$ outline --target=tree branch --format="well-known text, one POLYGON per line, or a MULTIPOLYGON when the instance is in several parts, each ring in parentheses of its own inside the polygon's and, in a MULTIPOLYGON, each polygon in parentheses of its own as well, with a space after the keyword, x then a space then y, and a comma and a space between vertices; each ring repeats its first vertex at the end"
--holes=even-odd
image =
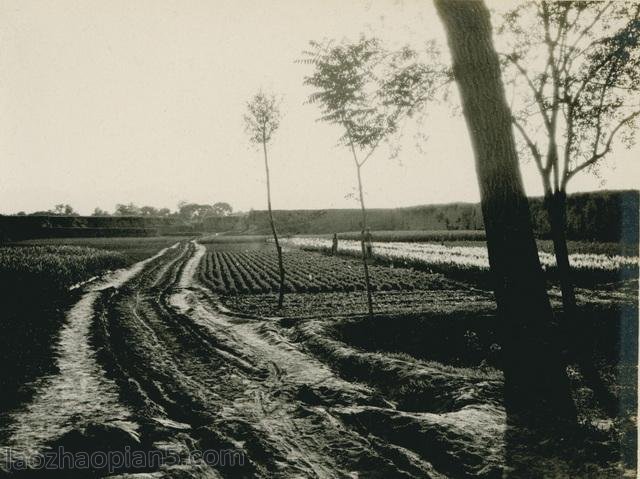
POLYGON ((566 25, 566 21, 569 5, 564 5, 564 9, 562 13, 562 17, 558 22, 558 31, 554 40, 551 39, 550 13, 546 2, 542 2, 542 15, 545 34, 545 42, 547 45, 547 60, 545 70, 551 68, 552 88, 552 93, 551 114, 547 126, 549 139, 547 151, 547 160, 544 169, 545 172, 553 171, 554 187, 557 191, 559 187, 558 154, 558 149, 556 137, 557 131, 557 121, 560 97, 560 77, 558 67, 556 63, 555 49, 566 25))
MULTIPOLYGON (((568 77, 574 61, 581 56, 587 53, 592 46, 602 42, 602 38, 597 38, 582 48, 578 49, 578 45, 583 38, 589 33, 598 22, 607 9, 615 3, 610 1, 605 3, 603 7, 598 11, 592 22, 583 29, 572 44, 568 48, 563 63, 562 69, 568 77), (571 55, 577 51, 577 55, 573 56, 571 55)), ((570 30, 577 22, 580 16, 580 11, 579 11, 574 22, 569 27, 570 30)))
POLYGON ((596 122, 596 129, 595 136, 593 144, 593 151, 592 156, 596 156, 598 148, 602 134, 602 109, 606 95, 609 81, 617 65, 617 61, 611 64, 606 80, 602 85, 600 89, 600 97, 598 105, 598 109, 596 113, 597 117, 596 122))
POLYGON ((351 131, 344 117, 344 114, 340 114, 341 121, 347 133, 347 136, 349 140, 349 145, 352 152, 353 158, 356 165, 360 169, 361 165, 358 160, 357 155, 353 141, 352 134, 351 136, 351 131))
POLYGON ((520 64, 512 55, 507 55, 507 59, 511 61, 525 79, 528 85, 534 94, 535 99, 546 126, 548 130, 551 126, 550 120, 544 108, 544 99, 542 95, 542 89, 545 83, 542 80, 539 88, 537 88, 531 79, 529 75, 527 70, 523 67, 520 64))
MULTIPOLYGON (((371 148, 364 158, 359 162, 359 166, 362 167, 372 155, 380 144, 386 135, 387 134, 381 134, 374 145, 371 148)), ((391 121, 395 123, 400 118, 401 112, 401 108, 399 108, 389 117, 391 121)), ((417 104, 421 101, 417 98, 411 108, 417 104)))
POLYGON ((640 111, 639 109, 621 120, 615 128, 611 132, 605 145, 605 148, 600 152, 595 154, 590 158, 572 170, 568 171, 563 183, 566 185, 569 179, 579 172, 596 163, 600 159, 610 152, 613 139, 617 133, 624 125, 640 115, 640 111))
POLYGON ((575 137, 574 128, 574 103, 569 102, 565 121, 566 123, 566 138, 564 151, 563 166, 562 179, 560 189, 564 192, 568 181, 568 176, 570 165, 571 151, 575 137))
POLYGON ((545 171, 542 164, 542 158, 537 145, 533 141, 527 133, 523 126, 520 124, 516 118, 512 116, 512 121, 515 126, 525 141, 531 152, 537 167, 541 175, 545 175, 545 171))
MULTIPOLYGON (((575 50, 578 44, 586 34, 588 34, 595 25, 600 19, 606 10, 613 5, 614 2, 610 1, 605 3, 603 7, 598 12, 591 23, 584 28, 580 33, 574 42, 570 45, 570 51, 575 50)), ((577 22, 577 17, 575 22, 572 26, 577 22)))
POLYGON ((360 162, 359 161, 359 166, 362 167, 372 155, 382 140, 381 136, 377 141, 371 148, 370 150, 360 162))
MULTIPOLYGON (((610 51, 609 51, 607 55, 586 75, 576 93, 573 97, 573 99, 577 99, 584 90, 591 80, 593 80, 598 72, 613 58, 625 47, 619 47, 615 49, 610 51)), ((640 15, 640 4, 636 10, 634 20, 637 20, 640 15)))

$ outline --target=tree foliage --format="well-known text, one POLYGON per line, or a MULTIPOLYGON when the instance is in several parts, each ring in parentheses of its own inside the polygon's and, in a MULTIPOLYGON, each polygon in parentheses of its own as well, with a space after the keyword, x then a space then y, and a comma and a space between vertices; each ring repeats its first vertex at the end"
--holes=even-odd
POLYGON ((56 204, 53 210, 49 210, 49 214, 53 215, 66 216, 78 216, 78 213, 76 213, 72 206, 68 204, 56 204))
POLYGON ((278 99, 273 95, 261 91, 253 96, 251 100, 247 102, 247 111, 244 116, 245 128, 251 142, 259 145, 270 142, 274 133, 278 128, 280 124, 281 116, 278 99))
POLYGON ((423 62, 416 51, 406 47, 396 51, 387 51, 378 39, 362 37, 357 42, 310 42, 310 48, 304 52, 300 62, 314 66, 313 72, 305 77, 304 83, 315 90, 308 97, 308 103, 318 104, 322 112, 320 120, 341 126, 344 132, 339 139, 340 145, 357 148, 363 155, 357 162, 364 164, 382 141, 398 131, 402 118, 412 115, 423 107, 427 100, 431 99, 444 76, 444 69, 435 61, 436 51, 432 44, 427 52, 434 61, 430 63, 423 62))
MULTIPOLYGON (((433 97, 439 80, 443 75, 443 69, 439 68, 437 63, 425 63, 420 61, 416 52, 407 47, 394 51, 387 51, 378 39, 362 37, 358 41, 337 43, 329 42, 310 42, 310 48, 304 52, 300 62, 314 66, 313 72, 305 77, 304 84, 312 87, 314 91, 309 95, 308 102, 319 106, 321 110, 320 120, 341 126, 342 132, 338 143, 349 148, 356 168, 359 199, 361 210, 361 237, 362 257, 369 314, 373 316, 373 305, 367 260, 370 254, 370 245, 362 180, 361 169, 376 150, 382 141, 387 140, 398 131, 401 120, 421 109, 426 101, 433 97)), ((432 47, 430 54, 436 52, 432 47)))
POLYGON ((141 212, 140 207, 132 203, 126 204, 117 204, 115 209, 114 216, 140 216, 141 212))
POLYGON ((111 216, 109 212, 102 209, 103 208, 97 207, 96 207, 93 212, 91 216, 102 217, 104 217, 111 216))
POLYGON ((212 205, 194 203, 180 202, 178 205, 177 215, 187 220, 200 220, 209 217, 213 217, 228 216, 232 211, 232 207, 227 203, 223 202, 219 202, 212 205))
POLYGON ((225 202, 217 202, 212 205, 214 216, 222 217, 223 216, 229 216, 233 211, 233 209, 229 203, 225 202))

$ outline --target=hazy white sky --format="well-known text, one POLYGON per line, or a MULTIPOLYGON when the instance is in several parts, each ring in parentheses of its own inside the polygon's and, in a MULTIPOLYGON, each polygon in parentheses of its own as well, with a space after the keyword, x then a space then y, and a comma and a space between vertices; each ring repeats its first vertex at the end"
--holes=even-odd
MULTIPOLYGON (((356 207, 353 199, 344 198, 354 188, 354 170, 348 151, 335 146, 339 130, 315 121, 319 114, 315 106, 302 104, 310 91, 301 84, 308 67, 293 62, 311 39, 356 37, 362 32, 375 33, 389 43, 418 45, 431 37, 443 40, 442 27, 429 0, 324 0, 310 1, 288 0, 189 0, 60 0, 54 1, 0 0, 0 213, 48 209, 57 203, 69 203, 82 213, 89 213, 97 206, 109 210, 123 202, 174 208, 180 200, 204 203, 227 201, 237 210, 265 208, 264 175, 261 153, 250 148, 241 121, 247 99, 262 86, 285 96, 282 106, 285 116, 271 148, 274 208, 309 208, 356 207)), ((364 176, 368 207, 388 207, 457 201, 477 201, 479 197, 469 140, 463 118, 452 115, 448 107, 436 107, 421 128, 430 137, 419 152, 409 136, 397 160, 390 160, 385 147, 366 165, 364 176)), ((635 188, 640 173, 639 150, 619 150, 611 161, 617 168, 602 171, 608 188, 635 188)), ((601 181, 588 175, 574 178, 571 191, 597 189, 601 181)), ((540 194, 539 179, 530 164, 523 171, 528 194, 540 194)))

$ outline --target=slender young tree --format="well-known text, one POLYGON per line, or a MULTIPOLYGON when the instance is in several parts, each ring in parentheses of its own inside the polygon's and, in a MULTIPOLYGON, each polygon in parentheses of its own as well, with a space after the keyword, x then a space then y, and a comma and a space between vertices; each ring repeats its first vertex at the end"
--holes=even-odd
POLYGON ((589 171, 597 174, 597 168, 609 156, 618 138, 630 144, 640 119, 640 5, 636 2, 602 2, 580 1, 552 2, 537 0, 523 3, 503 14, 504 22, 498 30, 500 40, 504 45, 502 56, 503 75, 511 91, 513 120, 521 145, 521 157, 533 159, 541 178, 561 287, 564 312, 570 323, 576 319, 576 302, 567 246, 567 184, 578 174, 589 171))
POLYGON ((438 79, 444 74, 438 64, 429 64, 419 61, 416 52, 406 47, 396 52, 386 51, 377 39, 361 37, 356 43, 344 42, 340 44, 310 42, 310 49, 304 52, 301 62, 314 66, 313 73, 305 77, 304 83, 314 88, 314 92, 309 96, 309 103, 320 105, 322 112, 320 120, 340 126, 343 131, 338 144, 349 148, 355 169, 361 213, 361 249, 369 315, 373 314, 372 294, 365 241, 368 228, 362 176, 362 169, 383 141, 387 140, 398 131, 399 124, 404 117, 411 115, 433 96, 438 79))
POLYGON ((511 113, 505 97, 498 56, 493 44, 489 11, 481 0, 473 1, 434 0, 436 7, 445 27, 453 63, 453 69, 474 151, 489 257, 503 340, 505 387, 505 406, 510 417, 534 424, 552 425, 563 417, 574 423, 576 414, 565 369, 551 328, 552 312, 533 234, 528 201, 525 195, 519 167, 515 140, 511 125, 511 113))
POLYGON ((279 127, 281 115, 278 103, 275 95, 265 93, 260 90, 247 104, 247 112, 244 117, 245 123, 245 128, 251 142, 257 145, 262 145, 264 160, 266 178, 267 194, 267 202, 270 226, 277 252, 279 271, 279 285, 278 308, 282 308, 284 297, 285 270, 283 262, 282 248, 279 242, 277 231, 272 211, 269 164, 267 150, 267 145, 271 140, 274 133, 279 127))

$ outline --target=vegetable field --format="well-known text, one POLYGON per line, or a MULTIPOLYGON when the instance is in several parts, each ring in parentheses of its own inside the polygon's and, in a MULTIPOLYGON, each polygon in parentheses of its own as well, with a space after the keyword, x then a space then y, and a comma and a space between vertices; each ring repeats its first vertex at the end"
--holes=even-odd
MULTIPOLYGON (((455 246, 446 244, 395 242, 375 242, 373 249, 374 258, 385 264, 413 267, 435 272, 454 275, 458 278, 473 280, 485 278, 489 272, 488 252, 485 246, 455 246)), ((588 253, 577 252, 569 256, 575 279, 581 283, 597 283, 637 277, 639 257, 616 254, 588 253)), ((287 245, 309 251, 329 252, 331 248, 331 241, 323 238, 304 237, 284 240, 287 245)), ((340 240, 338 250, 340 254, 357 257, 360 255, 360 242, 353 240, 340 240)), ((554 277, 556 268, 554 254, 540 250, 539 257, 543 268, 550 278, 554 277)))
MULTIPOLYGON (((216 292, 223 294, 269 293, 278 290, 278 266, 276 257, 271 251, 263 250, 241 251, 227 251, 214 249, 207 252, 200 266, 200 277, 203 282, 216 292)), ((365 289, 361 268, 359 264, 348 258, 333 257, 300 250, 291 250, 284 253, 284 260, 286 272, 285 289, 290 293, 350 292, 361 291, 365 289)), ((404 291, 446 288, 451 283, 441 275, 401 268, 395 268, 388 266, 371 266, 372 288, 377 291, 404 291)))

